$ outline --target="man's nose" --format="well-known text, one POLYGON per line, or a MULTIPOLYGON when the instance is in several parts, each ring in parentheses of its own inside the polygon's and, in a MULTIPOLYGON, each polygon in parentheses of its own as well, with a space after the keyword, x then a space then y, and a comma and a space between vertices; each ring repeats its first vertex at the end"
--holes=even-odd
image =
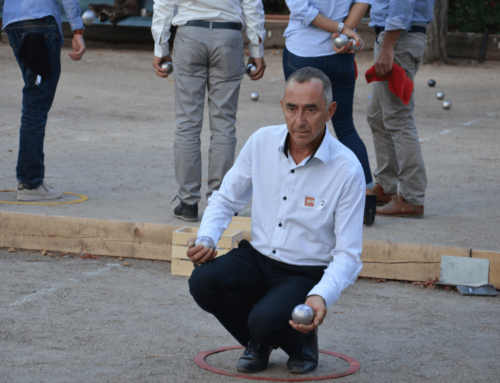
POLYGON ((305 111, 301 110, 299 110, 297 114, 296 121, 296 123, 300 125, 304 125, 306 120, 305 115, 305 111))

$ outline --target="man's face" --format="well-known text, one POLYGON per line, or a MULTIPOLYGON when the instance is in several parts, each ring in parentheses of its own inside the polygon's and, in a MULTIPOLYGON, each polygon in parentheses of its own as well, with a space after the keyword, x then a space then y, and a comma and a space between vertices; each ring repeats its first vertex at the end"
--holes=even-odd
POLYGON ((322 137, 322 133, 325 127, 325 123, 329 121, 337 108, 335 102, 327 106, 323 96, 323 86, 320 80, 313 79, 304 83, 300 83, 293 81, 287 85, 281 104, 284 114, 288 130, 291 137, 297 146, 305 148, 309 146, 315 147, 322 137))

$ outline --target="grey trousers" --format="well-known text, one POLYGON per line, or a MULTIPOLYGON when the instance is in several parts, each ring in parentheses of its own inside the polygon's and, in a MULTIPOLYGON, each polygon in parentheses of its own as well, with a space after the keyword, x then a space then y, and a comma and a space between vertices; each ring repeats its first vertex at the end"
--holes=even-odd
MULTIPOLYGON (((387 81, 373 83, 372 92, 367 110, 367 120, 372 132, 376 156, 377 166, 374 172, 375 182, 380 184, 383 188, 385 193, 391 194, 399 191, 408 202, 413 205, 423 205, 427 181, 426 172, 415 122, 413 117, 414 105, 414 94, 412 94, 410 102, 406 105, 396 96, 390 92, 387 81)), ((427 41, 425 34, 402 32, 394 48, 394 62, 404 68, 409 78, 413 81, 422 59, 427 41)), ((374 47, 375 60, 381 47, 385 32, 380 32, 374 47)))
POLYGON ((225 29, 212 29, 188 26, 182 26, 177 29, 172 56, 175 82, 175 115, 177 127, 174 139, 174 162, 176 179, 179 185, 178 196, 183 203, 191 205, 196 204, 201 198, 201 144, 200 135, 203 123, 203 114, 205 95, 207 89, 211 132, 209 154, 208 197, 219 188, 226 173, 233 166, 236 143, 236 131, 235 127, 239 90, 244 74, 244 56, 242 35, 240 31, 225 29))

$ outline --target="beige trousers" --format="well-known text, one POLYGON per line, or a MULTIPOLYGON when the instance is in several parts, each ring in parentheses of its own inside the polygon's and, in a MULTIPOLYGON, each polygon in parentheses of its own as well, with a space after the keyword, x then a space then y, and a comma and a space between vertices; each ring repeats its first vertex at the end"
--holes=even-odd
POLYGON ((178 196, 183 203, 191 205, 196 204, 201 198, 201 144, 200 135, 203 123, 203 112, 206 90, 208 94, 209 122, 211 132, 209 154, 208 197, 219 188, 226 173, 233 166, 236 143, 236 132, 235 125, 240 85, 244 75, 244 56, 242 35, 240 31, 225 29, 213 29, 189 26, 182 26, 177 29, 172 56, 175 82, 175 115, 177 127, 174 138, 174 162, 176 179, 179 185, 178 196))
MULTIPOLYGON (((426 173, 417 130, 413 116, 414 106, 414 94, 412 94, 410 102, 406 105, 396 96, 390 92, 387 81, 373 83, 372 92, 367 110, 367 119, 372 132, 376 156, 377 166, 374 172, 375 182, 380 184, 383 188, 385 193, 393 194, 399 191, 408 202, 413 205, 423 205, 427 183, 426 173)), ((427 41, 426 37, 423 33, 402 32, 394 48, 394 62, 404 68, 409 78, 413 81, 422 59, 427 41)), ((385 32, 381 32, 378 37, 374 49, 375 60, 379 53, 385 32)))

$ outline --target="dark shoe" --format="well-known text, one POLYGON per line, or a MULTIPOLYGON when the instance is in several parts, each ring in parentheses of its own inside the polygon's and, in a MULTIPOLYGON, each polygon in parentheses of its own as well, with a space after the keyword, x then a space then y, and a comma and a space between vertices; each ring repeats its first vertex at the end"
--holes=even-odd
POLYGON ((306 335, 306 338, 304 343, 299 354, 291 356, 287 362, 287 368, 291 373, 298 374, 304 374, 312 372, 317 368, 318 362, 318 327, 313 331, 312 331, 306 335))
POLYGON ((236 369, 240 372, 250 373, 254 373, 264 371, 267 367, 269 360, 270 355, 273 349, 272 346, 264 346, 252 339, 250 341, 243 354, 237 362, 236 369))
POLYGON ((174 210, 174 216, 183 220, 188 221, 197 222, 198 220, 198 204, 192 205, 188 205, 181 202, 180 203, 174 210))
POLYGON ((390 202, 392 197, 396 195, 398 193, 386 194, 384 191, 381 185, 377 183, 373 188, 366 191, 366 195, 376 195, 377 197, 377 206, 381 206, 386 204, 390 202))
POLYGON ((374 223, 376 210, 377 200, 377 195, 366 195, 365 207, 364 214, 364 221, 363 223, 368 227, 372 225, 374 223))
POLYGON ((412 205, 405 200, 401 194, 397 194, 392 198, 391 202, 381 207, 377 207, 376 213, 381 215, 397 217, 418 218, 423 218, 424 212, 424 205, 412 205))

